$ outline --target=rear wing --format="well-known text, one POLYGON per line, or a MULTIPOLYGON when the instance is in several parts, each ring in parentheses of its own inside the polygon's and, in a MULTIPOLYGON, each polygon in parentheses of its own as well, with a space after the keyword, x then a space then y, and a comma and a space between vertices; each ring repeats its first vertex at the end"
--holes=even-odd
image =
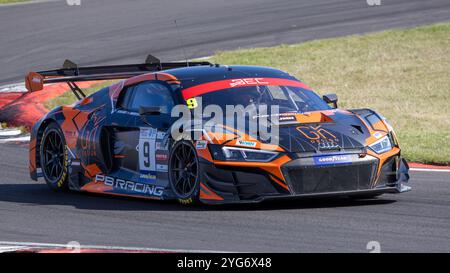
POLYGON ((213 65, 208 62, 169 62, 163 63, 157 58, 149 54, 144 63, 138 64, 112 65, 106 66, 81 67, 69 60, 64 61, 63 68, 59 69, 35 72, 30 72, 25 78, 25 85, 28 91, 31 92, 43 90, 45 84, 66 82, 78 99, 85 97, 85 95, 81 89, 76 85, 76 82, 85 81, 124 79, 147 73, 182 67, 213 65))

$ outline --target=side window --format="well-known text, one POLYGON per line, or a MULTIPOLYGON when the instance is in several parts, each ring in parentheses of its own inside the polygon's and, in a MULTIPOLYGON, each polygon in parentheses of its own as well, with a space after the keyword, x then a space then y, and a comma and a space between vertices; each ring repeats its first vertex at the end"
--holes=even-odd
POLYGON ((128 109, 128 106, 131 100, 131 98, 133 94, 133 90, 135 87, 133 86, 132 87, 128 87, 126 90, 121 91, 121 93, 119 96, 117 104, 117 107, 123 109, 128 109))
MULTIPOLYGON (((127 109, 131 111, 138 112, 141 106, 146 107, 161 107, 161 112, 165 114, 169 114, 174 106, 174 102, 171 90, 166 86, 160 83, 155 83, 145 82, 135 86, 131 89, 127 90, 127 92, 132 94, 130 98, 127 102, 127 109)), ((126 102, 126 98, 129 94, 124 97, 126 102)))

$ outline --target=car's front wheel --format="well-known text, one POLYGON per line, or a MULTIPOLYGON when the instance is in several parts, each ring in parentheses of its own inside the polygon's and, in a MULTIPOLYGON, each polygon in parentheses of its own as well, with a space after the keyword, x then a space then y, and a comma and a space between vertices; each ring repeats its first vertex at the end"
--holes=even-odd
POLYGON ((169 178, 172 189, 180 203, 187 204, 197 203, 199 196, 199 167, 197 154, 195 149, 191 142, 183 140, 174 144, 173 148, 172 148, 169 160, 169 178))
POLYGON ((55 123, 51 123, 44 131, 40 146, 40 164, 45 181, 50 188, 57 191, 62 190, 66 190, 68 187, 68 153, 64 136, 59 126, 55 123))

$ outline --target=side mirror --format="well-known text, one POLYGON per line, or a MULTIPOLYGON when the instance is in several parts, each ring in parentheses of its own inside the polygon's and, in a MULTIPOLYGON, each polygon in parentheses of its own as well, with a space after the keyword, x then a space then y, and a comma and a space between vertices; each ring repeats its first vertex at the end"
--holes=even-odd
POLYGON ((333 108, 337 108, 337 105, 338 99, 337 95, 333 93, 334 94, 329 94, 323 95, 323 99, 327 104, 331 104, 331 103, 333 104, 333 108))
POLYGON ((139 109, 139 113, 141 116, 152 115, 160 115, 161 113, 161 107, 147 107, 141 106, 139 109))

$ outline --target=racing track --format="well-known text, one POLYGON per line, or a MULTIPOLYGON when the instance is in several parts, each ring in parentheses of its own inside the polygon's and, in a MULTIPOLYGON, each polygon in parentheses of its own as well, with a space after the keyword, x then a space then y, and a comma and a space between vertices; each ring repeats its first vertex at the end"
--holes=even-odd
MULTIPOLYGON (((401 195, 385 195, 377 200, 365 201, 332 200, 275 202, 252 206, 237 206, 186 208, 177 204, 116 198, 74 193, 56 194, 48 190, 43 182, 35 183, 28 178, 27 147, 2 144, 0 150, 0 241, 25 241, 45 243, 65 243, 76 240, 83 244, 186 249, 198 249, 230 251, 366 251, 368 241, 380 241, 382 251, 450 251, 450 173, 432 172, 412 172, 411 185, 414 191, 401 195)), ((394 27, 409 27, 434 22, 450 20, 450 2, 445 0, 424 1, 418 0, 383 0, 380 7, 369 7, 364 0, 325 0, 307 1, 231 0, 213 2, 209 0, 158 1, 135 0, 131 6, 128 1, 112 0, 82 0, 81 7, 68 7, 64 1, 0 7, 0 84, 20 81, 27 70, 58 67, 66 57, 84 65, 141 61, 149 52, 165 60, 178 60, 184 58, 173 20, 177 19, 189 58, 209 55, 216 50, 299 42, 304 40, 381 30, 394 27)))
POLYGON ((80 244, 199 250, 278 252, 305 251, 344 251, 367 252, 366 245, 369 241, 380 241, 382 251, 388 252, 397 251, 450 251, 450 173, 439 173, 412 172, 411 184, 414 188, 412 192, 399 195, 385 195, 375 200, 358 201, 340 200, 280 201, 257 205, 206 207, 185 207, 173 202, 148 201, 77 193, 53 193, 43 182, 35 183, 28 178, 26 164, 27 148, 8 144, 0 146, 1 161, 0 166, 0 241, 38 242, 43 243, 66 243, 77 240, 80 244))

